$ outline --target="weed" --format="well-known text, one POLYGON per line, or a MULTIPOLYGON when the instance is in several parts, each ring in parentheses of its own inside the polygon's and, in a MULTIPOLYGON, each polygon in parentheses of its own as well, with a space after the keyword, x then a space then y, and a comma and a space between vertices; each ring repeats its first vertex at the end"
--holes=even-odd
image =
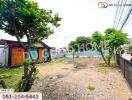
POLYGON ((87 87, 87 90, 90 91, 90 92, 95 90, 95 87, 94 86, 89 84, 87 87))

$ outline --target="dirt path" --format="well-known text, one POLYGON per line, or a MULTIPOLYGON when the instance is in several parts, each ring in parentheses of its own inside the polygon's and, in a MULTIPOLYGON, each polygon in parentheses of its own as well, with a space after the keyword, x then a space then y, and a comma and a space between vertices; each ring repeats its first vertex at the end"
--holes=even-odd
POLYGON ((42 92, 43 94, 43 100, 131 100, 131 95, 129 90, 122 76, 119 71, 119 69, 113 68, 97 67, 97 64, 99 64, 103 61, 102 60, 95 58, 81 58, 79 59, 74 60, 76 61, 71 60, 67 60, 58 62, 56 62, 49 64, 39 65, 38 68, 40 73, 40 77, 35 83, 31 90, 32 91, 42 92))

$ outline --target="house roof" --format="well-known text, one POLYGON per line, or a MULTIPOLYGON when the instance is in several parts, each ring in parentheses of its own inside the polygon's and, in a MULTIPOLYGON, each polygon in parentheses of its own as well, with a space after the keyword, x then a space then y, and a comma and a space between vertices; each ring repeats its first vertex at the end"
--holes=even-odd
POLYGON ((52 48, 43 42, 41 41, 39 42, 45 47, 50 49, 52 48))
MULTIPOLYGON (((18 42, 18 41, 9 40, 1 39, 0 41, 0 45, 4 45, 13 46, 21 46, 18 42)), ((25 46, 26 44, 26 42, 22 42, 24 43, 25 46)))
MULTIPOLYGON (((13 46, 21 46, 18 41, 9 40, 1 39, 0 41, 0 45, 4 45, 13 46)), ((44 45, 43 46, 43 47, 50 48, 49 46, 41 41, 40 44, 44 45)), ((26 46, 27 44, 27 42, 21 42, 26 46)))

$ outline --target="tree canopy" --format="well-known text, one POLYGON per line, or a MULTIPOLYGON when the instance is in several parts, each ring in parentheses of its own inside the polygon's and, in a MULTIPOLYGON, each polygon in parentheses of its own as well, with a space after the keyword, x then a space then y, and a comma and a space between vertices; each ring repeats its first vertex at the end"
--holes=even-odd
POLYGON ((96 49, 100 52, 106 64, 110 65, 110 62, 112 57, 115 52, 119 50, 120 47, 128 42, 127 34, 122 32, 122 31, 114 29, 115 28, 109 28, 105 30, 104 35, 100 34, 102 33, 97 32, 97 31, 92 34, 92 41, 95 45, 96 49), (105 49, 107 49, 109 53, 107 57, 104 56, 103 51, 105 49))
POLYGON ((39 9, 38 3, 35 2, 30 0, 2 0, 0 4, 0 29, 5 31, 7 33, 11 35, 16 37, 19 42, 21 41, 19 40, 25 36, 27 37, 27 41, 29 44, 37 42, 42 40, 48 38, 48 36, 54 33, 52 26, 58 27, 60 24, 58 23, 62 20, 60 19, 57 13, 55 14, 51 11, 53 10, 47 10, 40 8, 39 9))
POLYGON ((92 48, 91 43, 91 38, 90 37, 80 36, 78 37, 73 41, 70 42, 68 46, 69 46, 69 49, 71 47, 72 48, 76 51, 81 51, 85 50, 85 51, 92 48))
POLYGON ((97 50, 101 50, 103 47, 104 41, 103 43, 104 39, 104 36, 99 32, 97 31, 93 33, 92 36, 92 41, 93 47, 94 45, 97 50))

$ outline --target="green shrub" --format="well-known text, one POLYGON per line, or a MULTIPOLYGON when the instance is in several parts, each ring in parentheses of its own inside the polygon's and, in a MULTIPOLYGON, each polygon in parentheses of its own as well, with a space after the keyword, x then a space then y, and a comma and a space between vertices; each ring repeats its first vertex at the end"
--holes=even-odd
POLYGON ((26 59, 24 63, 26 65, 30 65, 32 62, 32 60, 30 59, 26 59))
POLYGON ((132 45, 130 45, 128 49, 130 49, 128 50, 132 49, 132 45))

